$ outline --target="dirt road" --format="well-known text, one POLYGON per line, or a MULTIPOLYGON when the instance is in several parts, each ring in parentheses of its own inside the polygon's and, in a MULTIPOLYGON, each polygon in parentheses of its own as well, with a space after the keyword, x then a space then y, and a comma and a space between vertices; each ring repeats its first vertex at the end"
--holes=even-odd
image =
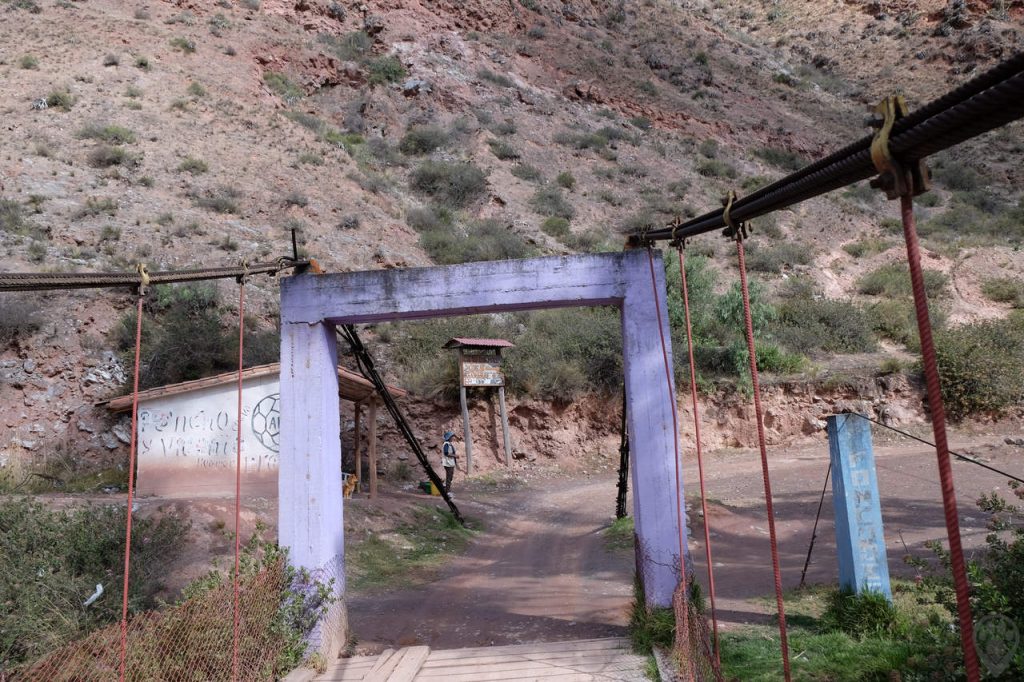
POLYGON ((615 490, 612 478, 603 477, 590 480, 558 480, 539 483, 527 490, 506 493, 458 494, 457 502, 465 515, 481 519, 486 528, 463 555, 449 563, 434 582, 417 588, 350 598, 348 618, 362 650, 370 651, 385 645, 425 644, 437 649, 604 637, 623 635, 632 594, 633 557, 629 551, 608 552, 601 530, 613 520, 615 490))
MULTIPOLYGON (((610 523, 614 502, 614 476, 603 475, 586 479, 546 481, 524 492, 460 494, 458 501, 465 513, 483 519, 487 528, 462 555, 443 569, 439 579, 420 588, 350 598, 350 621, 362 647, 420 643, 443 648, 623 635, 631 593, 633 562, 631 552, 608 552, 600 531, 610 523)), ((720 622, 726 627, 765 620, 772 609, 773 586, 759 457, 755 450, 714 453, 708 457, 708 488, 720 622)), ((891 575, 911 577, 915 571, 901 560, 908 553, 930 557, 925 541, 946 538, 934 452, 925 446, 900 444, 876 445, 876 457, 891 575)), ((798 586, 828 462, 827 443, 799 449, 772 448, 770 455, 783 583, 787 590, 798 586)), ((984 545, 985 519, 973 503, 980 495, 997 489, 1007 496, 1006 479, 967 462, 953 463, 964 543, 969 551, 984 545)), ((807 582, 834 583, 837 579, 831 489, 829 485, 807 582)), ((952 446, 976 453, 992 464, 1017 473, 1024 471, 1024 452, 1018 446, 1002 446, 1003 435, 954 437, 952 446)), ((685 477, 690 521, 690 550, 698 580, 707 582, 696 472, 691 453, 686 453, 685 477)))

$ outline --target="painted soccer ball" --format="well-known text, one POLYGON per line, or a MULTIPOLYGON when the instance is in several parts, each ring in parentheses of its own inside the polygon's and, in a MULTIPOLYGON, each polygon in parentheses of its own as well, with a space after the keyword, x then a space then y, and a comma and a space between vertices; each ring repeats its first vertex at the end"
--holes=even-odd
POLYGON ((280 418, 279 405, 279 394, 272 394, 261 399, 254 407, 251 420, 251 427, 256 438, 266 447, 276 454, 279 450, 279 422, 280 418))

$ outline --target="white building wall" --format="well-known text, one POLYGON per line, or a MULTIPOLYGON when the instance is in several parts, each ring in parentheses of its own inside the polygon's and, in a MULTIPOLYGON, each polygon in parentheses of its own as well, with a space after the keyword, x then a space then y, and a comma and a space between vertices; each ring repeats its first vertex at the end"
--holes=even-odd
MULTIPOLYGON (((138 420, 138 464, 137 488, 140 495, 156 495, 167 497, 234 496, 237 446, 237 384, 232 383, 140 402, 138 420)), ((272 374, 243 381, 242 397, 242 495, 276 496, 279 431, 279 375, 272 374)))

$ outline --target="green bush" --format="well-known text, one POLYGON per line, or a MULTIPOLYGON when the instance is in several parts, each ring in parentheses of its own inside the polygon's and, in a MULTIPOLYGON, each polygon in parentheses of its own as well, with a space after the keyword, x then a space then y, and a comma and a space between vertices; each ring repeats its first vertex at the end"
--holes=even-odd
POLYGON ((380 85, 395 82, 403 78, 407 75, 407 71, 397 56, 383 56, 371 60, 366 64, 368 75, 367 82, 371 85, 380 85))
POLYGON ((918 224, 918 232, 922 238, 931 238, 942 242, 967 245, 1011 244, 1016 245, 1024 244, 1024 197, 1015 206, 1007 204, 984 192, 962 193, 955 193, 946 211, 918 224))
MULTIPOLYGON (((897 262, 884 265, 861 277, 857 283, 858 292, 867 295, 882 296, 890 298, 906 298, 912 296, 912 291, 909 271, 906 265, 897 262)), ((923 275, 925 291, 929 299, 938 299, 946 296, 949 279, 944 273, 932 270, 924 270, 923 275)))
POLYGON ((544 220, 541 225, 541 230, 546 234, 561 240, 565 239, 570 233, 570 221, 561 217, 553 216, 544 220))
POLYGON ((0 293, 0 350, 4 349, 17 337, 26 338, 38 330, 42 322, 38 302, 22 293, 10 294, 0 293))
POLYGON ((205 193, 193 193, 193 199, 197 206, 204 208, 217 213, 228 214, 236 214, 240 212, 240 208, 238 204, 238 200, 241 196, 240 190, 230 186, 222 186, 205 191, 205 193))
POLYGON ((73 107, 77 100, 71 93, 66 90, 58 90, 50 93, 46 98, 47 106, 51 108, 58 108, 64 111, 68 111, 73 107))
POLYGON ((1012 304, 1016 308, 1020 308, 1024 307, 1024 282, 1020 278, 1004 277, 989 279, 983 282, 981 289, 983 294, 991 300, 996 302, 1012 304))
POLYGON ((25 55, 20 58, 19 63, 20 68, 27 70, 33 70, 38 69, 39 61, 35 56, 31 55, 25 55))
POLYGON ((131 153, 122 147, 103 144, 90 151, 87 159, 90 166, 97 168, 104 168, 116 166, 133 167, 138 165, 141 160, 141 155, 131 153))
POLYGON ((857 353, 874 351, 876 346, 870 317, 864 310, 850 301, 809 297, 800 297, 782 301, 778 307, 778 318, 772 326, 772 337, 788 349, 798 353, 808 353, 819 350, 831 353, 857 353))
POLYGON ((860 258, 866 255, 870 255, 887 251, 892 246, 892 242, 887 240, 875 237, 865 237, 855 242, 848 243, 843 245, 842 249, 855 258, 860 258))
POLYGON ((129 144, 136 142, 136 137, 133 131, 118 125, 112 125, 89 124, 80 130, 77 135, 80 139, 93 139, 116 145, 129 144))
POLYGON ((263 74, 263 80, 269 89, 280 97, 286 102, 291 103, 301 98, 305 95, 305 91, 299 86, 291 81, 285 74, 273 71, 268 71, 263 74))
POLYGON ((575 215, 575 209, 565 198, 558 187, 545 186, 537 189, 530 201, 531 208, 540 215, 560 217, 570 221, 575 215))
POLYGON ((556 178, 557 184, 563 188, 572 191, 575 187, 576 183, 576 179, 573 174, 567 171, 561 171, 556 178))
POLYGON ((500 160, 516 160, 520 158, 519 152, 513 147, 505 141, 494 139, 487 142, 493 154, 500 160))
POLYGON ((187 172, 193 175, 198 175, 208 171, 208 166, 205 161, 191 157, 186 157, 179 165, 176 169, 180 172, 187 172))
POLYGON ((372 38, 362 31, 348 33, 339 37, 326 33, 322 33, 318 36, 318 40, 327 46, 341 61, 362 61, 366 55, 370 53, 373 43, 372 38))
POLYGON ((564 131, 555 134, 553 141, 558 144, 579 150, 603 150, 607 145, 609 139, 598 133, 564 131))
POLYGON ((1006 319, 980 322, 939 331, 934 335, 943 397, 947 412, 952 419, 960 419, 976 413, 996 413, 1024 403, 1024 383, 1020 380, 1024 375, 1024 313, 1016 311, 1006 319))
POLYGON ((534 182, 540 181, 542 178, 542 174, 540 170, 533 166, 525 163, 520 163, 513 166, 511 171, 512 175, 523 180, 534 182))
POLYGON ((487 190, 487 182, 485 174, 473 164, 468 162, 426 161, 410 174, 410 186, 413 190, 427 195, 455 207, 464 207, 478 199, 487 190))
POLYGON ((190 39, 182 37, 177 37, 170 40, 170 45, 186 54, 191 54, 196 52, 196 44, 190 39))
POLYGON ((754 150, 754 154, 768 163, 786 171, 794 171, 798 170, 807 164, 807 159, 801 155, 791 151, 773 148, 762 147, 754 150))
POLYGON ((408 224, 420 234, 420 244, 435 261, 444 264, 522 258, 531 254, 532 250, 521 237, 497 221, 491 220, 472 221, 464 225, 459 223, 456 215, 444 207, 432 206, 408 211, 406 220, 408 224))
MULTIPOLYGON (((96 629, 120 620, 122 596, 121 585, 125 537, 125 508, 120 505, 106 505, 54 512, 39 503, 23 498, 11 497, 0 499, 0 596, 5 606, 0 612, 0 667, 6 669, 49 652, 96 629), (96 584, 104 585, 104 595, 88 608, 82 608, 82 600, 94 592, 96 584)), ((181 551, 189 526, 174 512, 155 519, 136 516, 133 523, 129 604, 132 613, 156 606, 167 563, 181 551)))
POLYGON ((718 159, 703 159, 697 164, 696 169, 699 174, 705 177, 726 177, 732 179, 736 178, 738 173, 734 166, 718 159))
POLYGON ((482 68, 477 71, 477 77, 481 79, 502 87, 508 88, 513 86, 513 82, 508 77, 501 74, 498 74, 486 68, 482 68))
POLYGON ((444 147, 448 142, 448 133, 435 125, 422 125, 409 128, 399 143, 398 148, 405 155, 421 155, 428 154, 439 148, 444 147))
POLYGON ((771 245, 765 246, 757 242, 751 242, 746 249, 746 264, 750 271, 769 273, 778 273, 786 266, 811 264, 814 253, 805 245, 784 241, 771 245))
MULTIPOLYGON (((223 316, 229 311, 221 306, 219 289, 212 283, 180 286, 163 285, 154 287, 146 303, 147 320, 144 324, 141 355, 140 387, 147 388, 196 379, 236 369, 238 364, 238 341, 237 318, 223 316)), ((279 353, 278 343, 265 341, 278 336, 276 330, 262 330, 255 320, 247 318, 244 364, 250 366, 277 361, 279 353)), ((124 316, 112 332, 112 342, 124 355, 125 367, 131 367, 134 349, 136 317, 133 311, 124 316)), ((132 386, 130 376, 125 387, 132 386)))
POLYGON ((826 609, 821 620, 821 626, 826 630, 843 632, 857 638, 872 636, 897 634, 898 616, 895 606, 880 592, 865 591, 858 594, 849 589, 840 589, 829 593, 826 609))
MULTIPOLYGON (((905 300, 882 300, 868 306, 867 312, 872 328, 879 336, 903 345, 912 350, 918 350, 920 346, 915 310, 912 302, 905 300)), ((945 322, 945 313, 931 301, 929 305, 930 318, 933 328, 941 328, 945 322)))

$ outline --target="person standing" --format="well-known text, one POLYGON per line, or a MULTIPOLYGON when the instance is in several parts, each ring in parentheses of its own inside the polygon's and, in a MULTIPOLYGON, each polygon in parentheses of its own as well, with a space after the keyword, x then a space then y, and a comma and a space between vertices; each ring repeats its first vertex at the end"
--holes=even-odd
POLYGON ((451 486, 455 471, 457 459, 457 452, 455 447, 451 440, 455 434, 450 431, 446 431, 443 436, 444 440, 442 447, 442 465, 445 470, 445 492, 450 494, 451 486))

